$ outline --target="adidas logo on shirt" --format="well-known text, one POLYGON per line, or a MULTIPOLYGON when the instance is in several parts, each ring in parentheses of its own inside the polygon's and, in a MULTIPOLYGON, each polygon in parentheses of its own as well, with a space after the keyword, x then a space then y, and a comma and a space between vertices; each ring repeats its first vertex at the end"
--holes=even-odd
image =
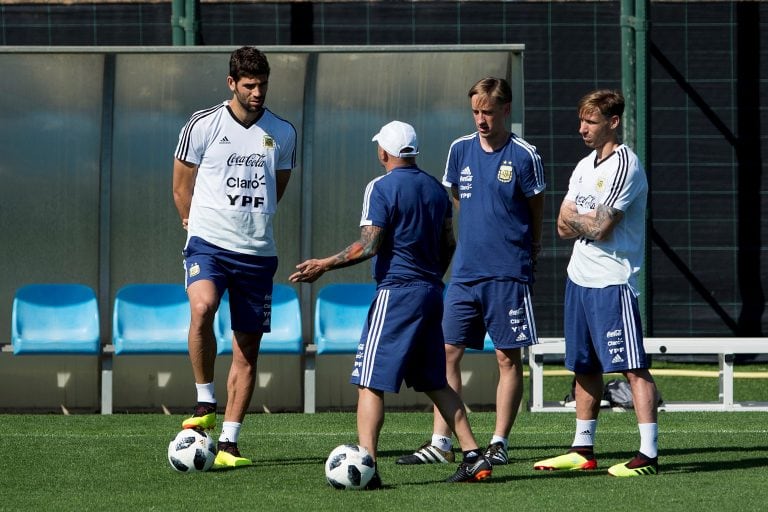
POLYGON ((614 363, 620 363, 624 361, 620 354, 616 354, 612 360, 611 362, 614 363))
POLYGON ((230 144, 230 142, 226 135, 219 141, 219 144, 230 144))
POLYGON ((522 341, 526 341, 528 338, 524 332, 522 332, 517 336, 516 341, 520 342, 522 341))

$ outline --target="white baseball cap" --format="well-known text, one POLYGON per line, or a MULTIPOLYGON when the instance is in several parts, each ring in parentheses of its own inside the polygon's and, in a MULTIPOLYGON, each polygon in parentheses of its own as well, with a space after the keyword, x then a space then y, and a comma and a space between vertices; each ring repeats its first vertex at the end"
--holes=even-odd
POLYGON ((383 128, 371 139, 376 142, 388 153, 393 156, 401 158, 415 156, 419 154, 418 147, 418 140, 414 128, 409 124, 399 121, 393 121, 381 127, 383 128))

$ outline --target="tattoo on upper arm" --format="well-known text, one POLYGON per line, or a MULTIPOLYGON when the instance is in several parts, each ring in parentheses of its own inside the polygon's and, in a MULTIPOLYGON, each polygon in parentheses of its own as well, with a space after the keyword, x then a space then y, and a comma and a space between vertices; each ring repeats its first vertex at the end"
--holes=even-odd
POLYGON ((361 227, 361 237, 360 241, 364 248, 364 254, 368 254, 375 253, 382 241, 384 231, 381 227, 370 225, 361 227))

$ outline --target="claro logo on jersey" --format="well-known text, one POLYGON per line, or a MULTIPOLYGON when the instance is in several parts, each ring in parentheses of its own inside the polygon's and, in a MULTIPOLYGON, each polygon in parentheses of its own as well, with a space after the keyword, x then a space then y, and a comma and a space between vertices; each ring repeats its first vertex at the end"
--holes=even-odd
MULTIPOLYGON (((227 193, 230 206, 238 206, 244 208, 259 208, 264 205, 265 197, 244 192, 254 192, 266 186, 266 175, 262 172, 254 171, 253 177, 247 177, 227 176, 225 183, 227 188, 233 190, 227 193)), ((240 155, 233 153, 227 160, 227 164, 231 167, 251 167, 256 169, 265 167, 266 156, 254 153, 249 155, 240 155)))
POLYGON ((226 180, 226 184, 228 188, 255 189, 265 186, 266 182, 265 175, 257 176, 252 177, 252 179, 235 177, 228 177, 226 180))

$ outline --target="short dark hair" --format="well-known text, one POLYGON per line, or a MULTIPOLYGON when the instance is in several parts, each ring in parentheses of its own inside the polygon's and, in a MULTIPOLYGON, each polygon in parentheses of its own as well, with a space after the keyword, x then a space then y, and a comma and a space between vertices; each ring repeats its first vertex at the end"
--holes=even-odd
POLYGON ((480 80, 469 90, 468 97, 471 98, 476 95, 480 94, 496 100, 501 104, 507 104, 512 102, 512 92, 509 84, 504 78, 487 77, 480 80))
POLYGON ((623 114, 625 106, 625 100, 622 94, 619 90, 607 89, 601 89, 592 91, 583 96, 578 104, 578 114, 580 115, 585 112, 590 112, 599 111, 604 117, 611 117, 615 115, 621 117, 623 114))
POLYGON ((265 54, 254 47, 244 46, 232 52, 230 59, 229 70, 229 75, 236 83, 241 78, 245 76, 252 77, 263 75, 269 76, 270 72, 269 64, 265 54))

